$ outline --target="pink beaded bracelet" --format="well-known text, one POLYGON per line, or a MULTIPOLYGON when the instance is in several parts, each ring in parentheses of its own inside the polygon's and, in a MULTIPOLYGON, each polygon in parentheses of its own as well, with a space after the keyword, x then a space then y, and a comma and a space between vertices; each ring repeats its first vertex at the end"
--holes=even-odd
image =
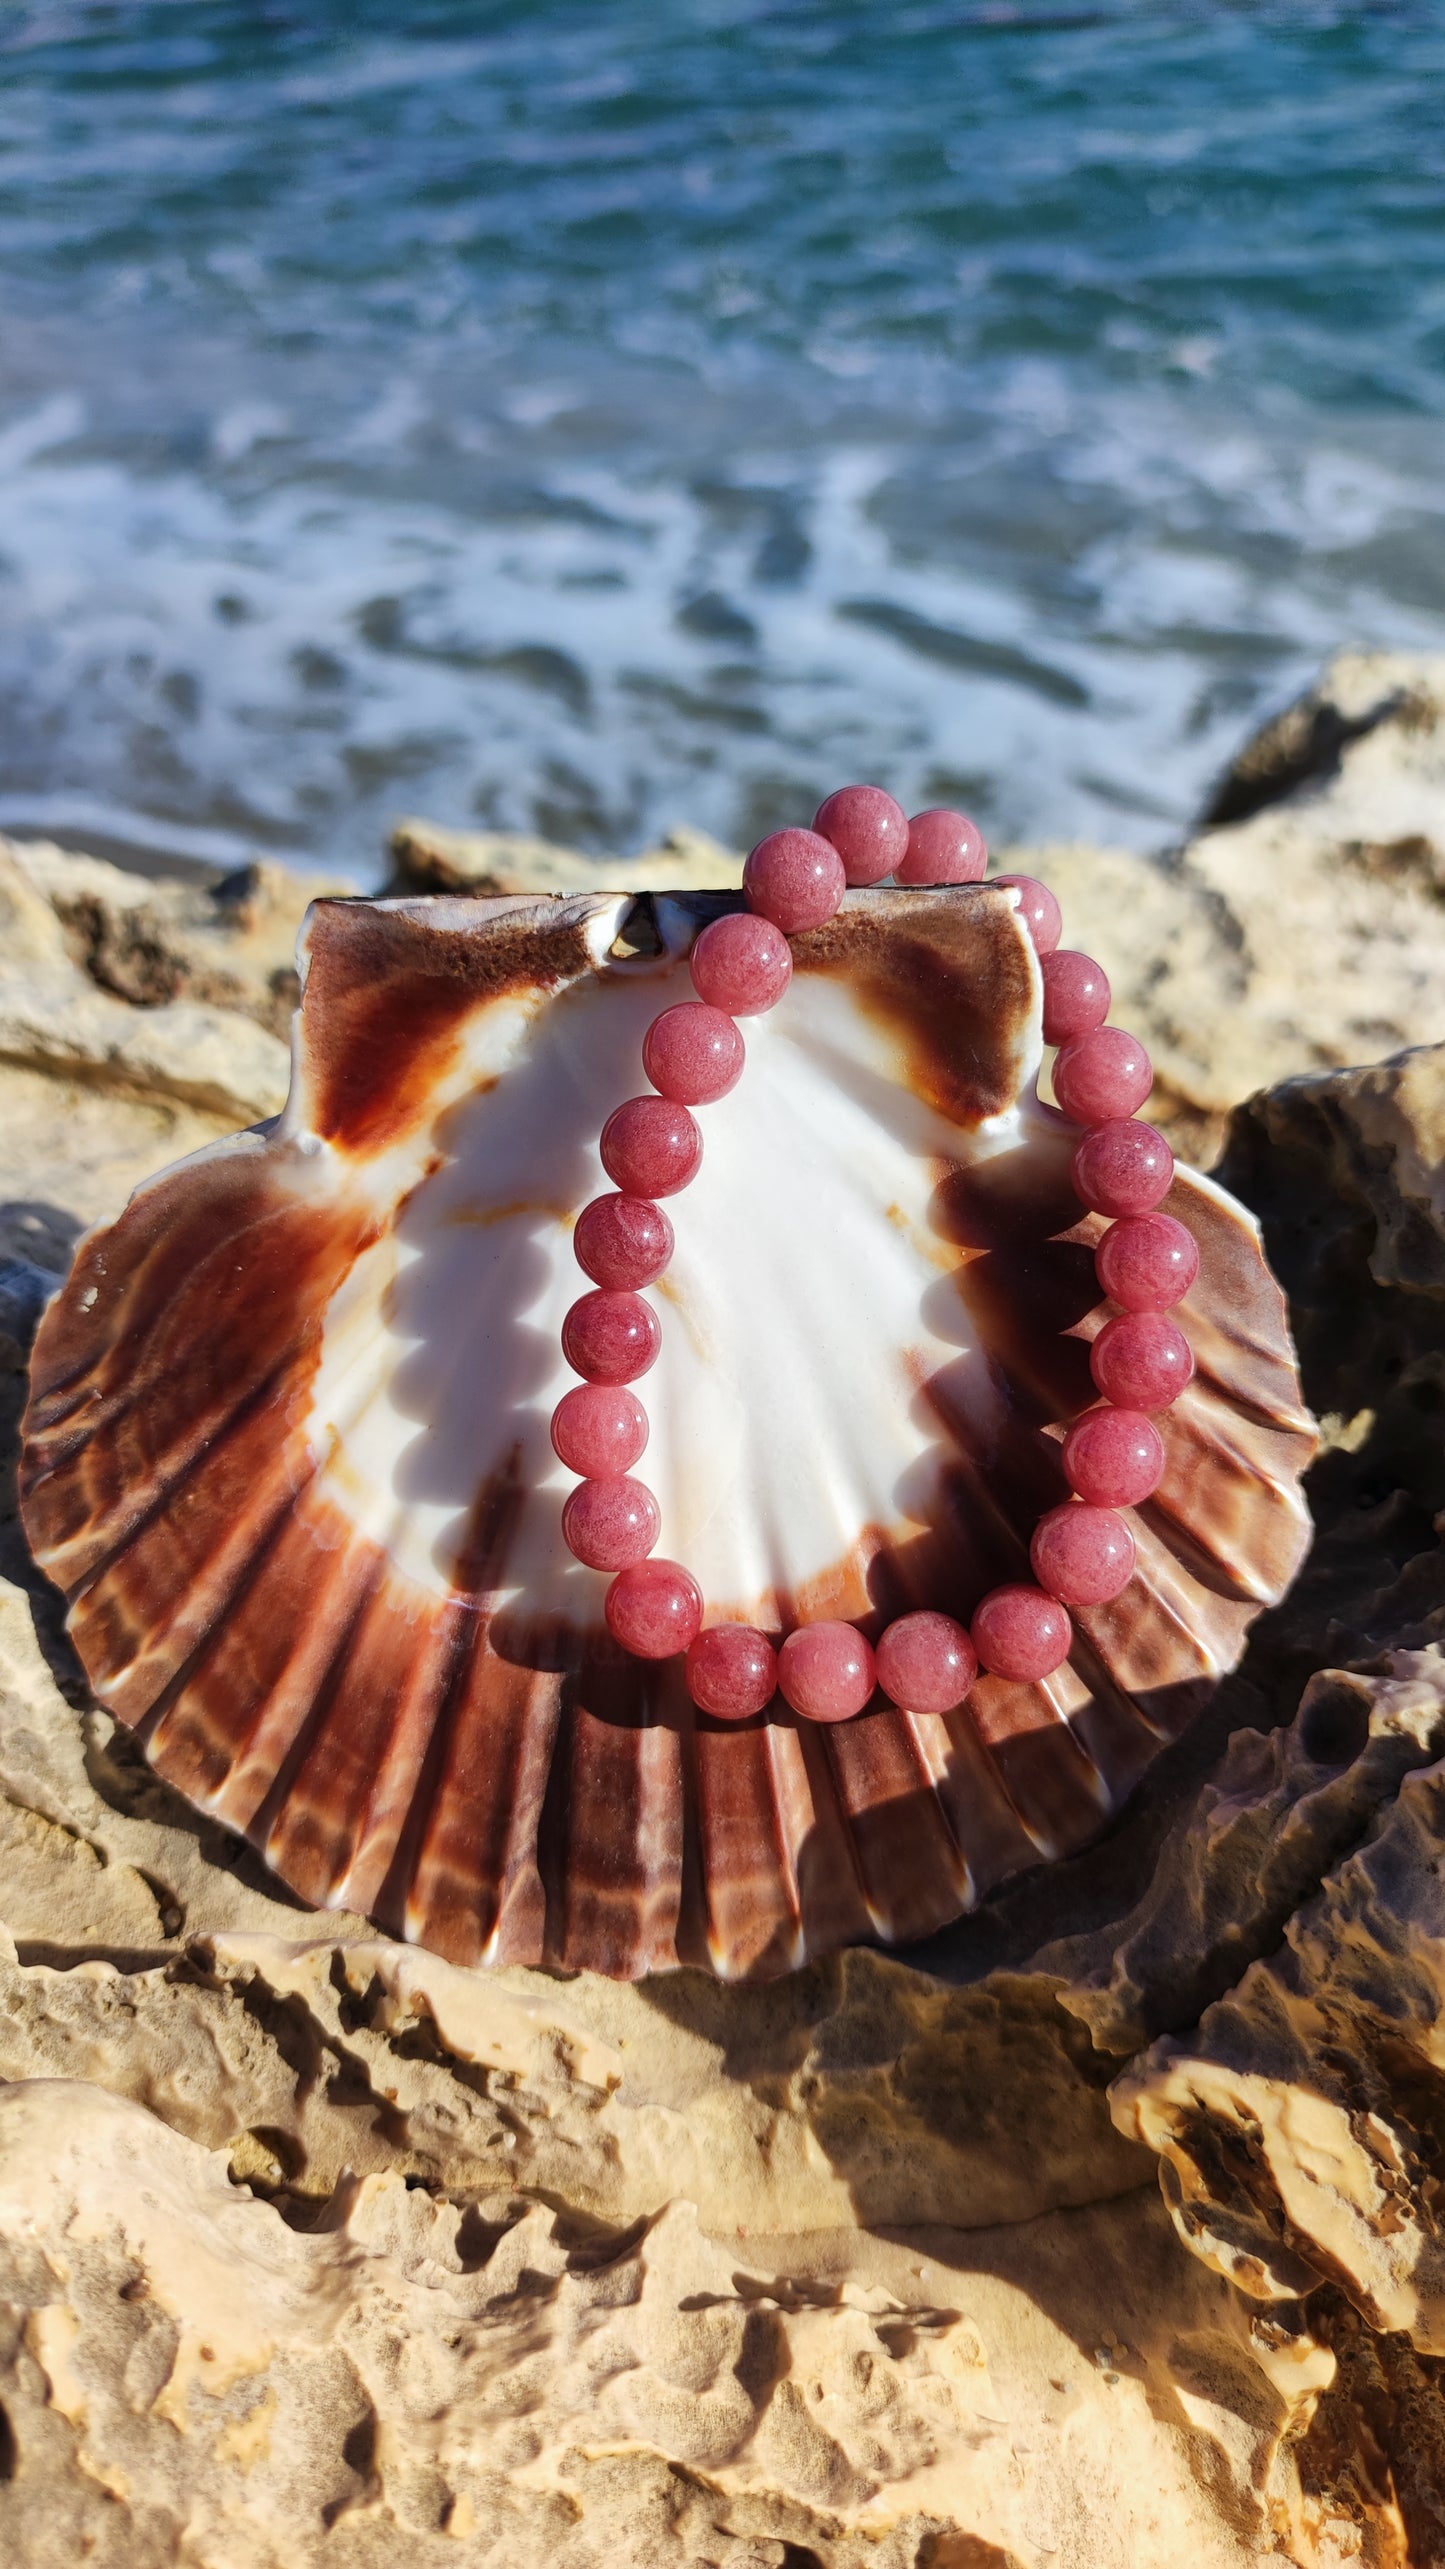
POLYGON ((1193 1352, 1170 1313, 1198 1275, 1199 1249, 1186 1225, 1157 1209, 1173 1181, 1174 1155, 1158 1130, 1133 1118, 1153 1087, 1150 1057, 1133 1036, 1108 1024, 1108 978, 1087 955, 1060 949, 1061 915, 1052 892, 1029 877, 1005 876, 1042 963, 1044 1040, 1057 1047, 1053 1086, 1061 1113, 1084 1129, 1072 1170, 1083 1204, 1111 1219, 1095 1253, 1099 1283, 1118 1308, 1092 1345, 1091 1368, 1102 1403, 1074 1421, 1062 1441, 1062 1464, 1074 1498, 1042 1516, 1029 1545, 1034 1581, 998 1586, 979 1602, 968 1627, 945 1612, 913 1611, 888 1624, 875 1646, 846 1621, 803 1623, 776 1645, 761 1630, 733 1622, 703 1628, 704 1598, 684 1565, 652 1556, 661 1526, 656 1498, 630 1471, 647 1444, 647 1416, 631 1388, 659 1353, 660 1321, 641 1291, 665 1272, 675 1239, 660 1201, 689 1184, 702 1162, 702 1136, 691 1110, 727 1095, 743 1074, 746 1047, 735 1020, 776 1006, 793 977, 789 936, 831 921, 851 885, 955 885, 983 879, 988 849, 971 819, 941 808, 909 817, 881 788, 851 785, 825 800, 811 830, 784 828, 754 847, 743 872, 747 909, 717 918, 696 937, 689 962, 696 999, 663 1010, 645 1036, 642 1064, 656 1094, 626 1100, 603 1126, 600 1157, 617 1190, 588 1204, 575 1224, 574 1252, 593 1286, 567 1313, 561 1337, 568 1364, 585 1379, 559 1402, 551 1427, 556 1454, 581 1479, 563 1507, 563 1536, 583 1564, 612 1574, 604 1614, 615 1641, 644 1660, 684 1653, 692 1700, 712 1717, 740 1722, 763 1711, 778 1690, 801 1718, 834 1723, 858 1714, 878 1690, 906 1709, 943 1714, 965 1699, 981 1669, 1014 1682, 1040 1683, 1062 1666, 1073 1644, 1070 1606, 1098 1606, 1120 1595, 1135 1571, 1135 1541, 1119 1510, 1141 1504, 1158 1487, 1166 1456, 1154 1419, 1193 1379, 1193 1352))

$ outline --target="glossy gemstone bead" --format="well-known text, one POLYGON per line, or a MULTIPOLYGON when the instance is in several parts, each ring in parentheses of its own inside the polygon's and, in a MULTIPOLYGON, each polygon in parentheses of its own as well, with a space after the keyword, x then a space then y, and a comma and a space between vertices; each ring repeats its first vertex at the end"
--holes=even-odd
POLYGON ((1092 1409, 1073 1422, 1063 1440, 1062 1461, 1066 1476, 1077 1495, 1093 1507, 1114 1508, 1139 1505, 1157 1489, 1166 1463, 1163 1441, 1151 1418, 1140 1410, 1107 1406, 1092 1409))
POLYGON ((582 1383, 564 1395, 553 1415, 550 1432, 554 1449, 567 1468, 587 1478, 611 1477, 628 1472, 647 1446, 649 1427, 646 1412, 634 1394, 621 1386, 582 1383))
POLYGON ((1111 990, 1105 971, 1089 957, 1074 950, 1060 949, 1044 956, 1041 967, 1043 983, 1043 1034, 1046 1044, 1061 1045, 1091 1033, 1104 1024, 1111 1002, 1111 990))
POLYGON ((600 1154, 605 1171, 624 1193, 650 1199, 676 1193, 693 1179, 702 1160, 702 1134, 686 1107, 657 1095, 628 1099, 609 1116, 600 1136, 600 1154))
POLYGON ((1153 1085, 1153 1067, 1144 1045, 1122 1028, 1104 1026, 1067 1044, 1059 1053, 1053 1067, 1054 1094, 1061 1111, 1074 1123, 1089 1126, 1132 1116, 1149 1095, 1153 1085))
POLYGON ((830 842, 814 832, 792 827, 773 833, 754 848, 745 863, 742 885, 750 907, 789 935, 821 926, 835 915, 848 886, 843 861, 830 842))
POLYGON ((1194 1378, 1194 1359, 1188 1340, 1176 1323, 1161 1313, 1126 1313, 1109 1321, 1094 1341, 1090 1353, 1092 1375, 1101 1395, 1121 1408, 1152 1412, 1168 1407, 1194 1378))
POLYGON ((1126 1311, 1168 1310, 1184 1298, 1196 1280, 1200 1262, 1198 1245, 1187 1226, 1166 1213, 1154 1212, 1120 1218, 1104 1234, 1096 1248, 1096 1268, 1103 1291, 1126 1311))
POLYGON ((825 800, 815 816, 813 830, 837 848, 849 886, 867 886, 883 881, 905 858, 909 843, 909 822, 899 803, 877 786, 859 785, 838 789, 825 800))
POLYGON ((965 1625, 940 1612, 920 1611, 897 1619, 885 1629, 875 1649, 877 1680, 886 1695, 902 1709, 937 1715, 951 1710, 966 1697, 978 1674, 978 1660, 965 1625))
POLYGON ((661 1328, 656 1312, 636 1293, 598 1290, 581 1297, 569 1310, 562 1325, 562 1347, 568 1363, 589 1382, 614 1385, 630 1382, 651 1368, 661 1346, 661 1328))
POLYGON ((1092 1210, 1112 1217, 1153 1211, 1167 1193, 1174 1179, 1174 1156, 1166 1140, 1154 1127, 1141 1122, 1118 1119, 1098 1124, 1085 1134, 1073 1158, 1073 1181, 1077 1193, 1092 1210))
POLYGON ((1066 1659, 1072 1643, 1072 1626, 1066 1608, 1034 1586, 1020 1583, 997 1587, 982 1600, 971 1621, 971 1635, 981 1666, 992 1673, 1017 1682, 1038 1682, 1054 1672, 1066 1659))
POLYGON ((778 1656, 778 1682, 786 1701, 804 1718, 823 1723, 842 1721, 858 1713, 869 1700, 876 1684, 875 1656, 867 1640, 849 1623, 825 1621, 797 1627, 784 1641, 778 1656))
POLYGON ((618 1574, 607 1592, 604 1609, 609 1630, 625 1650, 642 1659, 663 1659, 686 1650, 699 1631, 703 1601, 697 1583, 681 1564, 657 1557, 636 1562, 618 1574))
POLYGON ((611 1193, 594 1199, 579 1215, 573 1233, 574 1255, 586 1274, 597 1284, 611 1290, 636 1289, 652 1283, 665 1270, 674 1249, 674 1233, 669 1219, 659 1206, 648 1199, 611 1193))
POLYGON ((589 1568, 617 1572, 646 1557, 659 1537, 660 1514, 655 1497, 642 1483, 624 1475, 610 1478, 582 1481, 566 1500, 562 1513, 562 1532, 570 1551, 589 1568))
POLYGON ((1062 914, 1057 900, 1047 886, 1033 878, 1009 874, 993 878, 1000 888, 1014 888, 1020 895, 1019 914, 1030 935, 1040 958, 1051 954, 1057 947, 1062 930, 1062 914))
POLYGON ((664 1010, 650 1025, 643 1046, 643 1066, 647 1076, 666 1099, 689 1106, 714 1102, 730 1092, 740 1080, 746 1059, 743 1039, 732 1019, 713 1007, 694 1000, 664 1010))
POLYGON ((983 834, 969 817, 953 809, 934 807, 913 816, 909 822, 907 854, 895 868, 895 881, 906 886, 935 886, 980 882, 987 871, 988 853, 983 834))
POLYGON ((764 1709, 777 1691, 778 1655, 762 1631, 744 1625, 722 1624, 700 1633, 687 1649, 686 1678, 693 1700, 701 1709, 719 1719, 743 1721, 764 1709))
POLYGON ((1091 1606, 1108 1602, 1120 1594, 1133 1576, 1136 1555, 1133 1535, 1124 1520, 1111 1509, 1076 1501, 1048 1512, 1035 1529, 1030 1548, 1031 1565, 1041 1588, 1056 1601, 1069 1606, 1091 1606))
POLYGON ((701 1000, 733 1017, 758 1014, 774 1006, 788 989, 793 969, 791 950, 782 931, 762 915, 743 911, 723 915, 703 930, 693 945, 690 961, 693 984, 701 1000))

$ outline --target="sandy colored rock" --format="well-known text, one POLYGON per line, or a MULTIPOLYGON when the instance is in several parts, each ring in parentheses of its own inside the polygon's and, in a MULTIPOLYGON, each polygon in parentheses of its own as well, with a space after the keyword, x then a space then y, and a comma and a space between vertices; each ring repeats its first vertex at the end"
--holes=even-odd
POLYGON ((743 858, 698 829, 683 824, 668 832, 659 846, 630 857, 594 857, 521 834, 459 831, 417 818, 399 822, 388 843, 395 874, 392 888, 399 892, 501 894, 543 892, 733 889, 740 885, 743 858))
POLYGON ((1248 744, 1211 802, 1211 824, 1162 861, 1092 847, 1048 846, 1010 851, 1008 864, 1048 880, 1064 907, 1066 941, 1104 960, 1114 993, 1114 1015, 1149 1044, 1158 1083, 1149 1110, 1187 1155, 1208 1165, 1219 1146, 1227 1111, 1252 1093, 1298 1073, 1364 1062, 1445 1036, 1445 659, 1352 653, 1334 661, 1317 686, 1248 744))
POLYGON ((0 848, 0 1065, 71 1083, 160 1099, 234 1122, 250 1123, 280 1111, 289 1083, 289 1054, 286 1045, 247 1016, 185 998, 140 1009, 104 992, 67 957, 62 925, 13 847, 0 848))
POLYGON ((356 887, 336 878, 312 876, 263 858, 215 880, 154 878, 44 842, 0 841, 0 853, 49 908, 61 929, 60 947, 99 988, 148 1011, 182 1000, 253 1018, 271 1034, 285 1041, 299 993, 294 950, 307 907, 313 898, 345 894, 356 887))
POLYGON ((1319 2355, 1261 2374, 1235 2297, 1161 2240, 1162 2221, 1132 2199, 1082 2216, 1069 2238, 1006 2243, 1010 2272, 956 2268, 935 2242, 888 2243, 848 2233, 719 2245, 677 2204, 631 2234, 585 2234, 541 2203, 501 2199, 484 2209, 432 2197, 387 2174, 347 2186, 319 2230, 300 2233, 234 2183, 223 2163, 96 2087, 33 2083, 0 2096, 0 2275, 13 2333, 4 2379, 22 2466, 0 2493, 0 2519, 28 2564, 91 2557, 273 2569, 294 2563, 657 2564, 779 2569, 806 2559, 846 2569, 913 2569, 923 2561, 995 2569, 1059 2558, 1112 2568, 1187 2554, 1210 2569, 1247 2562, 1288 2507, 1282 2427, 1310 2396, 1319 2355), (1107 2323, 1078 2288, 1081 2267, 1112 2286, 1107 2323), (1167 2345, 1159 2332, 1160 2256, 1173 2277, 1167 2345), (1188 2465, 1191 2444, 1211 2465, 1208 2491, 1188 2465))
MULTIPOLYGON (((1445 1764, 1438 1760, 1402 1778, 1397 1796, 1373 1816, 1362 1845, 1342 1859, 1287 1924, 1281 1951, 1254 1964, 1187 2038, 1162 2041, 1118 2081, 1113 2097, 1120 2126, 1162 2153, 1166 2197, 1189 2244, 1254 2299, 1293 2301, 1327 2278, 1342 2288, 1372 2329, 1405 2334, 1425 2354, 1445 2355, 1445 2262, 1437 2216, 1445 1977, 1445 1764)), ((1397 1707, 1407 1723, 1438 1722, 1445 1707, 1445 1656, 1391 1653, 1386 1676, 1358 1682, 1388 1719, 1397 1707)))

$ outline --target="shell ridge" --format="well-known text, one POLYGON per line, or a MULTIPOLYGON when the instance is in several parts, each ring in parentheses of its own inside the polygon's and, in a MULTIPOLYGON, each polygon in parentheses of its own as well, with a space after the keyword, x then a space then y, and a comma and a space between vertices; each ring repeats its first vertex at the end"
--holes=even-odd
MULTIPOLYGON (((79 1606, 94 1586, 177 1499, 231 1436, 242 1432, 258 1410, 266 1405, 283 1379, 298 1366, 296 1352, 290 1349, 279 1359, 271 1374, 262 1378, 217 1424, 197 1427, 189 1447, 183 1447, 174 1469, 146 1496, 138 1493, 137 1509, 110 1542, 70 1580, 62 1578, 71 1606, 79 1606)), ((59 1566, 78 1538, 53 1548, 52 1559, 59 1566)))
POLYGON ((325 1659, 324 1667, 307 1712, 278 1764, 271 1787, 258 1804, 245 1835, 266 1856, 278 1821, 284 1812, 297 1776, 334 1703, 357 1632, 384 1576, 385 1566, 379 1553, 367 1562, 355 1596, 351 1599, 345 1621, 325 1659))
MULTIPOLYGON (((175 1669, 168 1674, 153 1700, 132 1720, 121 1710, 117 1716, 131 1727, 147 1750, 164 1721, 178 1706, 216 1641, 222 1612, 231 1609, 259 1577, 274 1543, 278 1540, 298 1493, 284 1494, 260 1541, 243 1561, 235 1588, 217 1597, 215 1610, 175 1669)), ((163 1749, 153 1760, 161 1774, 167 1773, 163 1749)), ((72 1621, 67 1614, 67 1630, 72 1621)))

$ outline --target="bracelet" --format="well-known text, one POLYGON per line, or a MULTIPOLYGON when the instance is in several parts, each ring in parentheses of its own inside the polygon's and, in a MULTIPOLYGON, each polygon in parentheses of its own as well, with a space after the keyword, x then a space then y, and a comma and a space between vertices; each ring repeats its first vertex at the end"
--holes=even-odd
POLYGON ((1059 1111, 1084 1130, 1073 1160, 1074 1188, 1087 1208, 1112 1219, 1095 1252, 1100 1287, 1119 1308, 1092 1344, 1090 1363, 1101 1403, 1072 1422, 1061 1459, 1074 1498, 1042 1515, 1029 1544, 1034 1580, 993 1588, 964 1623, 941 1611, 911 1611, 888 1624, 875 1645, 848 1621, 803 1622, 780 1641, 736 1621, 704 1626, 705 1600, 683 1564, 653 1556, 661 1522, 656 1498, 631 1472, 647 1444, 648 1418, 633 1389, 661 1349, 660 1319, 641 1292, 667 1269, 675 1234, 661 1202, 697 1177, 704 1141, 692 1109, 728 1095, 743 1074, 746 1047, 736 1021, 777 1006, 793 977, 789 936, 826 925, 850 888, 892 879, 907 888, 978 883, 989 862, 983 836, 967 815, 937 808, 910 818, 881 788, 852 785, 826 798, 811 829, 783 828, 754 847, 743 872, 747 908, 716 919, 695 938, 689 962, 696 999, 664 1009, 644 1038, 643 1067, 653 1092, 620 1104, 601 1131, 601 1161, 616 1190, 589 1202, 575 1223, 574 1253, 594 1287, 568 1310, 562 1350, 581 1380, 552 1416, 553 1449, 580 1481, 562 1508, 563 1537, 578 1561, 612 1575, 604 1615, 615 1642, 640 1659, 686 1654, 687 1687, 700 1710, 727 1721, 761 1714, 778 1691, 799 1717, 830 1724, 859 1714, 879 1688, 900 1708, 938 1714, 956 1707, 983 1671, 1014 1682, 1039 1683, 1066 1661, 1074 1639, 1069 1607, 1101 1605, 1121 1594, 1135 1571, 1135 1540, 1120 1510, 1140 1504, 1158 1487, 1166 1457, 1154 1418, 1188 1386, 1195 1368, 1188 1339, 1169 1313, 1195 1282, 1200 1254, 1187 1225, 1157 1209, 1173 1183, 1174 1154, 1158 1130, 1134 1119, 1154 1083, 1149 1055, 1133 1035, 1105 1023, 1112 995, 1103 969, 1084 954, 1059 949, 1062 920, 1054 894, 1028 876, 1002 875, 1041 961, 1044 1041, 1058 1048, 1052 1076, 1059 1111))

